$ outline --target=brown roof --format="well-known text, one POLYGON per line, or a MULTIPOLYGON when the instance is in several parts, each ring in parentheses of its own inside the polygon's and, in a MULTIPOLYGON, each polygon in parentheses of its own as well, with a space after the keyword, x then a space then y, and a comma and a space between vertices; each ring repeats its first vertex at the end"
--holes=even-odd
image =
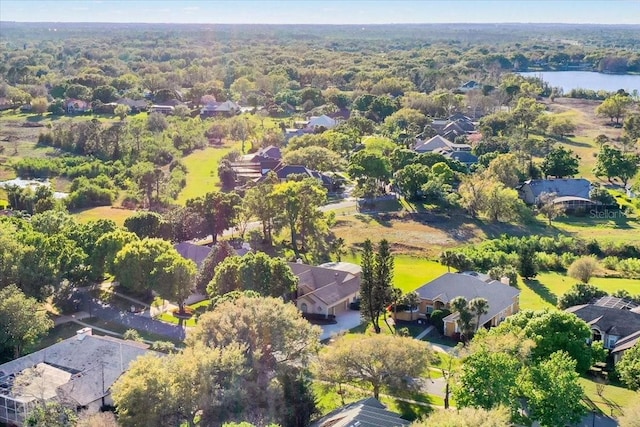
POLYGON ((299 278, 298 293, 298 297, 305 296, 310 296, 328 305, 331 305, 359 291, 360 287, 360 275, 349 272, 327 267, 314 266, 298 263, 288 263, 295 275, 299 278))

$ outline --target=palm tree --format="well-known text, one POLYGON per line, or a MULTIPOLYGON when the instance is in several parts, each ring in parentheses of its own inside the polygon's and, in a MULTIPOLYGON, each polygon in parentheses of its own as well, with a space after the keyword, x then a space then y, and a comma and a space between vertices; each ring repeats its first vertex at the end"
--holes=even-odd
POLYGON ((476 313, 476 325, 475 332, 479 331, 480 323, 480 319, 483 314, 487 314, 489 309, 489 305, 487 299, 478 297, 469 301, 468 307, 470 311, 476 313))
POLYGON ((410 308, 411 312, 411 321, 413 321, 413 311, 420 305, 421 299, 418 293, 416 292, 411 292, 404 294, 402 298, 402 304, 407 306, 410 308))
POLYGON ((440 260, 439 260, 441 264, 447 266, 449 272, 451 271, 451 267, 455 262, 454 260, 457 254, 451 251, 447 250, 440 254, 440 260))
POLYGON ((473 313, 470 311, 468 301, 463 296, 459 296, 450 301, 450 305, 454 311, 458 312, 458 324, 463 342, 466 342, 469 335, 472 331, 472 325, 473 313))

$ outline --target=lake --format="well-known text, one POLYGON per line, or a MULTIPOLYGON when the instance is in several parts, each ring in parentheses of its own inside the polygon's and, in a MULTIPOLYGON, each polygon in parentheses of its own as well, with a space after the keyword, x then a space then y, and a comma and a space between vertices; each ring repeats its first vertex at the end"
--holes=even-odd
POLYGON ((518 73, 526 77, 540 77, 552 87, 561 87, 566 95, 570 90, 580 88, 598 91, 603 90, 610 92, 614 92, 620 89, 623 89, 630 93, 634 90, 640 91, 640 75, 629 75, 607 74, 585 71, 544 71, 542 72, 528 72, 518 73))

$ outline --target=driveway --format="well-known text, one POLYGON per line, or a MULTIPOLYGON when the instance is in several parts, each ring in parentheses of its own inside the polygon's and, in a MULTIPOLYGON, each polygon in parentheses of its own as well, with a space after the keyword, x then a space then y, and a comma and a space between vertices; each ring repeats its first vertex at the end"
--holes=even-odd
POLYGON ((343 332, 353 328, 359 326, 362 322, 359 311, 350 310, 336 316, 337 324, 322 325, 323 332, 321 335, 321 340, 324 340, 343 332))
POLYGON ((121 324, 128 327, 149 332, 176 340, 184 340, 186 333, 184 327, 170 324, 155 320, 145 316, 124 311, 104 303, 92 297, 88 292, 83 293, 81 310, 101 319, 121 324))

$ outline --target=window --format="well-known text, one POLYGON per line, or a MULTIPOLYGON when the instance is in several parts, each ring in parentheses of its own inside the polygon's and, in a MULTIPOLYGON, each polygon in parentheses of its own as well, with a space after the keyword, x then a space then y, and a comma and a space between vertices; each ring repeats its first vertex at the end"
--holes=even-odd
POLYGON ((608 341, 608 348, 610 348, 610 349, 614 347, 618 339, 618 337, 616 336, 609 336, 608 341))
POLYGON ((306 303, 302 303, 300 307, 300 308, 303 313, 307 313, 308 311, 308 307, 306 303))

